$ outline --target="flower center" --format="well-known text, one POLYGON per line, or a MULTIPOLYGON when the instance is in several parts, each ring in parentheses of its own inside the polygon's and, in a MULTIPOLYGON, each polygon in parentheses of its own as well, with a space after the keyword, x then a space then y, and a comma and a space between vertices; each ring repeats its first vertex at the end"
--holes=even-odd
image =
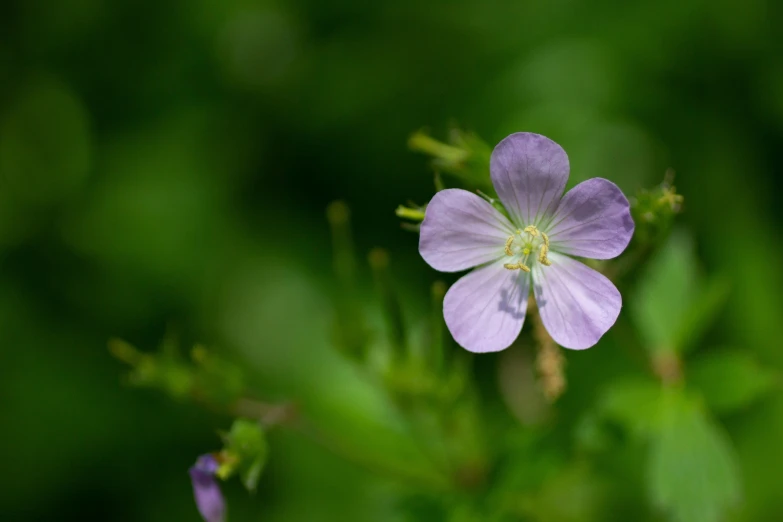
POLYGON ((537 252, 537 256, 533 258, 543 265, 548 267, 551 263, 547 257, 549 249, 549 238, 544 232, 539 231, 535 225, 530 225, 521 230, 517 230, 516 233, 508 238, 505 245, 505 252, 507 256, 511 258, 509 262, 504 264, 505 268, 511 270, 521 270, 525 272, 530 272, 529 260, 530 256, 537 252))

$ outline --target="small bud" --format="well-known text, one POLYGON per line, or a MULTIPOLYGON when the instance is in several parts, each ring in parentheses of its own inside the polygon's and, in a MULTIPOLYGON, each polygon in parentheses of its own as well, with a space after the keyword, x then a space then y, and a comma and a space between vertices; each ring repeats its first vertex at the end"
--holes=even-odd
POLYGON ((442 281, 435 281, 432 285, 431 289, 433 298, 438 306, 442 306, 442 301, 445 296, 447 289, 447 285, 442 281))
POLYGON ((226 508, 225 501, 215 478, 220 465, 212 454, 208 454, 199 457, 195 465, 190 468, 190 473, 196 505, 201 515, 205 522, 225 522, 226 508))
POLYGON ((350 211, 348 206, 342 201, 337 201, 330 203, 327 207, 327 218, 332 225, 343 225, 349 222, 350 216, 350 211))
POLYGON ((356 298, 356 294, 354 285, 355 265, 354 247, 350 224, 350 211, 347 205, 341 201, 335 201, 328 205, 326 213, 331 229, 333 252, 333 267, 339 287, 334 299, 336 311, 333 334, 334 344, 341 353, 353 360, 362 360, 365 354, 368 335, 363 319, 361 308, 356 298))
POLYGON ((328 205, 326 213, 331 228, 333 247, 333 261, 334 271, 342 283, 347 283, 352 280, 355 270, 355 263, 353 243, 350 222, 350 211, 348 206, 342 201, 334 201, 328 205))
POLYGON ((422 221, 425 216, 424 207, 417 208, 413 208, 407 207, 403 205, 399 205, 395 211, 395 213, 398 217, 415 221, 422 221))
POLYGON ((444 143, 433 138, 423 131, 418 131, 411 136, 408 142, 409 147, 415 151, 424 153, 432 157, 432 165, 436 173, 435 183, 437 190, 442 190, 444 186, 440 177, 441 172, 449 174, 462 180, 463 188, 471 189, 481 189, 488 193, 493 191, 487 167, 492 149, 474 134, 466 132, 453 127, 449 133, 449 143, 444 143))
POLYGON ((466 160, 470 154, 468 151, 452 146, 436 140, 421 130, 414 133, 408 140, 408 145, 412 150, 424 153, 429 155, 448 164, 456 165, 466 160))
POLYGON ((374 273, 377 288, 382 300, 390 339, 393 349, 398 353, 404 352, 406 344, 406 334, 401 305, 389 271, 389 254, 385 249, 375 248, 368 254, 368 261, 374 273))
POLYGON ((108 341, 108 347, 111 354, 117 359, 131 366, 136 366, 140 364, 144 356, 143 354, 130 344, 120 339, 114 338, 108 341))
POLYGON ((389 257, 388 253, 385 249, 379 248, 373 248, 368 255, 368 261, 371 267, 376 273, 384 271, 388 268, 389 264, 389 257))

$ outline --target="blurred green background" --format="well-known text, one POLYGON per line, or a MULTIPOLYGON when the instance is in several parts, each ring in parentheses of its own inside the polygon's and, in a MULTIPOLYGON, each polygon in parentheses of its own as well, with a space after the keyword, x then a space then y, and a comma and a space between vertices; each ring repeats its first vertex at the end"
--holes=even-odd
MULTIPOLYGON (((783 45, 779 36, 781 5, 761 0, 480 2, 476 0, 370 2, 355 0, 191 1, 11 0, 0 5, 0 462, 0 512, 4 520, 86 520, 143 521, 198 520, 187 472, 197 455, 220 447, 216 429, 227 429, 230 419, 122 382, 127 369, 108 354, 106 340, 116 336, 150 350, 168 331, 176 331, 185 347, 198 341, 242 364, 254 389, 272 400, 299 400, 326 424, 384 445, 384 435, 401 431, 383 396, 359 377, 330 347, 331 296, 335 291, 325 206, 338 197, 351 207, 359 265, 373 246, 387 247, 407 318, 414 324, 429 307, 429 284, 439 277, 417 255, 417 236, 401 229, 393 208, 409 199, 424 204, 433 192, 432 174, 424 159, 405 148, 410 133, 425 126, 442 137, 453 120, 493 144, 514 131, 539 132, 559 142, 570 155, 573 182, 596 176, 610 178, 630 194, 659 183, 670 166, 686 202, 680 225, 694 240, 698 273, 720 274, 731 283, 728 303, 698 343, 700 352, 729 347, 752 355, 761 367, 776 373, 783 365, 779 328, 783 310, 783 207, 779 204, 783 117, 783 45)), ((248 496, 237 482, 223 484, 234 520, 305 521, 403 520, 398 504, 400 485, 377 479, 296 435, 276 431, 270 437, 270 460, 255 497, 248 496)), ((778 390, 720 419, 737 451, 743 483, 743 500, 726 519, 758 522, 782 520, 783 390, 778 390)), ((570 391, 560 400, 558 417, 573 424, 590 406, 601 385, 625 373, 617 343, 608 342, 584 353, 566 353, 570 391)), ((487 415, 508 415, 498 394, 497 373, 503 353, 474 359, 474 369, 491 405, 487 415)), ((618 520, 654 520, 639 494, 615 490, 627 507, 618 520)), ((369 315, 376 306, 368 268, 358 274, 369 315)), ((530 515, 529 520, 593 520, 588 509, 579 514, 530 515)))

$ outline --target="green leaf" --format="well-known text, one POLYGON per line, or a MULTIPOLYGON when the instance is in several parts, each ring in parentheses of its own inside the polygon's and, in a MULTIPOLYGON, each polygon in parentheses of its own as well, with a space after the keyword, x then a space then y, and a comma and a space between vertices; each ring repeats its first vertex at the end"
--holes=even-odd
POLYGON ((229 433, 224 435, 225 453, 235 458, 236 462, 226 474, 230 474, 237 471, 244 485, 249 491, 254 492, 267 458, 268 448, 265 436, 261 425, 257 422, 244 419, 236 419, 233 424, 229 433))
POLYGON ((693 361, 688 368, 688 382, 701 391, 707 404, 711 410, 718 414, 730 413, 749 405, 778 386, 779 380, 777 373, 763 367, 747 353, 737 350, 724 350, 720 352, 706 354, 693 361))
POLYGON ((740 500, 741 492, 739 470, 734 452, 725 433, 707 414, 698 401, 694 400, 679 389, 665 389, 660 405, 660 422, 657 433, 652 440, 648 472, 649 492, 653 504, 669 515, 674 522, 716 522, 725 518, 726 511, 740 500))
POLYGON ((729 296, 730 284, 727 278, 717 277, 706 282, 698 269, 698 261, 690 237, 681 232, 674 232, 664 247, 651 262, 630 305, 631 313, 648 347, 653 351, 671 351, 681 354, 694 347, 707 329, 713 324, 729 296))
POLYGON ((712 278, 691 305, 687 313, 682 319, 673 344, 678 348, 678 352, 685 353, 691 350, 705 332, 715 320, 727 301, 731 287, 730 282, 727 278, 721 276, 712 278))
POLYGON ((260 456, 251 462, 240 473, 240 479, 247 490, 251 492, 256 492, 257 484, 266 461, 266 455, 260 456))
MULTIPOLYGON (((577 460, 571 463, 566 467, 552 474, 539 490, 532 494, 522 495, 519 501, 519 514, 527 515, 526 520, 544 520, 548 522, 582 522, 586 520, 601 520, 601 516, 606 510, 607 497, 612 493, 607 483, 591 468, 587 462, 577 460)), ((475 517, 471 520, 481 520, 475 517)))
POLYGON ((692 242, 686 234, 674 232, 669 241, 650 263, 647 271, 639 285, 637 293, 631 304, 631 311, 643 337, 649 347, 654 350, 667 349, 675 349, 677 335, 682 325, 682 318, 687 315, 698 294, 698 274, 696 268, 696 259, 692 242))
POLYGON ((641 438, 648 436, 657 429, 658 421, 658 408, 662 391, 660 384, 649 380, 638 379, 617 382, 607 389, 599 404, 599 414, 603 417, 618 423, 634 436, 641 438))

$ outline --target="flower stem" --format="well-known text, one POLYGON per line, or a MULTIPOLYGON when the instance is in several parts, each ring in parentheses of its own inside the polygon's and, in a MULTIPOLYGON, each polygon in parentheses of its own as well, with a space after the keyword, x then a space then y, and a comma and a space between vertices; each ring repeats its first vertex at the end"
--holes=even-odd
POLYGON ((564 373, 565 360, 559 348, 547 331, 541 319, 540 314, 536 312, 532 316, 534 328, 534 336, 537 342, 538 352, 536 363, 542 389, 544 395, 550 403, 556 401, 565 391, 567 384, 564 373))
POLYGON ((451 491, 451 484, 447 478, 438 474, 432 474, 417 470, 404 463, 398 463, 367 453, 363 453, 328 434, 303 417, 298 407, 294 403, 273 404, 242 397, 233 407, 231 413, 238 416, 256 419, 267 427, 276 426, 288 429, 301 435, 332 453, 373 474, 386 477, 404 484, 412 485, 436 492, 451 491))

